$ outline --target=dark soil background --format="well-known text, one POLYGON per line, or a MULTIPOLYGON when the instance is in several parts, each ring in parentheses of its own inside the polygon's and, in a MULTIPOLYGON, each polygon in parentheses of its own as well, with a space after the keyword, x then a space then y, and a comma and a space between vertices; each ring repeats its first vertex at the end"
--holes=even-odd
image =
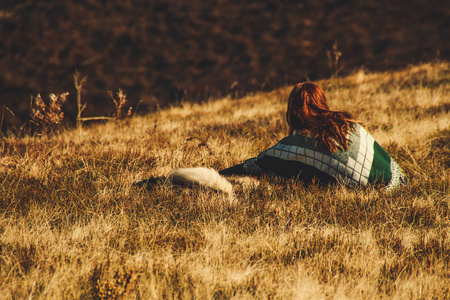
POLYGON ((130 106, 136 107, 139 101, 138 113, 144 113, 161 106, 182 101, 198 101, 229 94, 236 95, 261 90, 267 90, 308 79, 314 80, 334 75, 343 75, 362 67, 371 71, 396 69, 408 65, 437 59, 446 60, 450 57, 450 1, 426 0, 360 0, 286 1, 264 0, 259 1, 151 0, 90 0, 68 1, 46 0, 32 1, 2 0, 0 6, 0 107, 3 119, 2 130, 15 128, 28 120, 30 97, 41 93, 46 100, 49 93, 69 92, 68 101, 65 105, 66 119, 74 121, 76 102, 73 75, 77 70, 88 79, 81 98, 88 104, 84 116, 104 116, 112 113, 114 105, 107 92, 122 89, 128 97, 130 106), (339 57, 337 65, 333 63, 335 57, 339 57), (5 106, 14 113, 14 118, 5 106))

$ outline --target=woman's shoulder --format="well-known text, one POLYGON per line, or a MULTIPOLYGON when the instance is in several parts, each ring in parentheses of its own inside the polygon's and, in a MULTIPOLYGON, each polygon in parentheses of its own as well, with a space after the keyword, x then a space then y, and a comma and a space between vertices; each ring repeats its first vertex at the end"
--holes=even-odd
POLYGON ((316 149, 321 151, 326 152, 328 151, 324 145, 317 140, 311 137, 312 136, 305 135, 298 133, 294 133, 294 134, 287 136, 282 139, 277 143, 278 147, 289 146, 300 147, 310 149, 316 149))

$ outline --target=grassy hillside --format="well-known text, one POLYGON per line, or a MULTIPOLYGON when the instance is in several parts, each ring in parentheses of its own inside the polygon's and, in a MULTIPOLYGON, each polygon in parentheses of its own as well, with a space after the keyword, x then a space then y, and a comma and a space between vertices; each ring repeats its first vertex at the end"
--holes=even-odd
MULTIPOLYGON (((88 77, 84 96, 88 103, 86 115, 108 114, 110 101, 107 91, 121 88, 126 92, 133 107, 141 100, 139 111, 152 110, 157 102, 161 105, 178 101, 182 98, 189 101, 251 91, 268 90, 306 78, 324 78, 336 72, 347 74, 362 65, 371 70, 382 71, 401 68, 410 63, 450 58, 450 2, 438 0, 369 0, 359 1, 319 0, 307 1, 289 0, 229 1, 130 0, 26 1, 2 0, 0 6, 0 111, 5 104, 15 115, 4 113, 11 129, 20 127, 27 120, 30 95, 68 92, 75 96, 72 74, 77 70, 88 77)), ((66 115, 77 113, 75 105, 66 105, 66 115)))
POLYGON ((331 108, 346 110, 358 116, 379 143, 390 153, 410 177, 410 185, 388 195, 373 187, 350 189, 340 186, 304 186, 300 183, 261 179, 258 185, 236 185, 236 203, 232 204, 226 195, 208 189, 178 187, 162 181, 150 190, 131 186, 135 180, 155 176, 165 176, 173 167, 206 166, 221 169, 240 162, 277 142, 288 131, 283 117, 290 86, 268 93, 257 93, 238 99, 225 98, 202 104, 186 104, 132 119, 129 125, 112 122, 50 136, 2 139, 0 145, 0 299, 32 298, 155 299, 180 298, 223 299, 238 298, 303 299, 344 298, 369 299, 387 297, 397 299, 450 298, 450 196, 450 115, 450 63, 436 63, 413 66, 398 72, 366 74, 363 70, 348 77, 317 82, 326 91, 331 108))

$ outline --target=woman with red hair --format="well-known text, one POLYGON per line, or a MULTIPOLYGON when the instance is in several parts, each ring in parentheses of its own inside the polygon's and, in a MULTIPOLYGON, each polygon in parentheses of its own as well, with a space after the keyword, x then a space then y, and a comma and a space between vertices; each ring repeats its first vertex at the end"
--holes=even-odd
POLYGON ((299 179, 307 183, 312 182, 318 182, 324 184, 335 182, 342 182, 349 186, 365 185, 375 183, 381 183, 388 189, 392 189, 406 183, 406 178, 397 164, 361 125, 361 122, 348 112, 330 110, 324 93, 318 86, 310 82, 296 84, 289 95, 286 119, 290 129, 289 135, 281 140, 274 146, 260 153, 258 157, 247 160, 243 163, 218 172, 222 175, 258 175, 267 174, 287 178, 299 179))

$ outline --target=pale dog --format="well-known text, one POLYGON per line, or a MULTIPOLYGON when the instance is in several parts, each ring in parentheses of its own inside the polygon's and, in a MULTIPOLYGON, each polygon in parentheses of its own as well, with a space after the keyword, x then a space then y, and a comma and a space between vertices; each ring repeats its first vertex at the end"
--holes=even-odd
POLYGON ((204 167, 192 167, 190 168, 178 168, 171 171, 167 177, 155 177, 144 180, 139 180, 134 182, 133 185, 150 187, 161 182, 169 182, 176 185, 193 186, 200 186, 212 189, 223 193, 227 195, 231 203, 234 203, 236 187, 240 191, 250 190, 258 187, 260 184, 259 180, 251 176, 231 176, 226 178, 213 169, 204 167))
POLYGON ((173 183, 177 184, 198 185, 207 187, 227 193, 231 195, 233 194, 233 187, 231 183, 224 177, 219 174, 216 170, 210 168, 200 167, 194 167, 192 168, 179 168, 174 170, 170 173, 168 177, 173 183))

